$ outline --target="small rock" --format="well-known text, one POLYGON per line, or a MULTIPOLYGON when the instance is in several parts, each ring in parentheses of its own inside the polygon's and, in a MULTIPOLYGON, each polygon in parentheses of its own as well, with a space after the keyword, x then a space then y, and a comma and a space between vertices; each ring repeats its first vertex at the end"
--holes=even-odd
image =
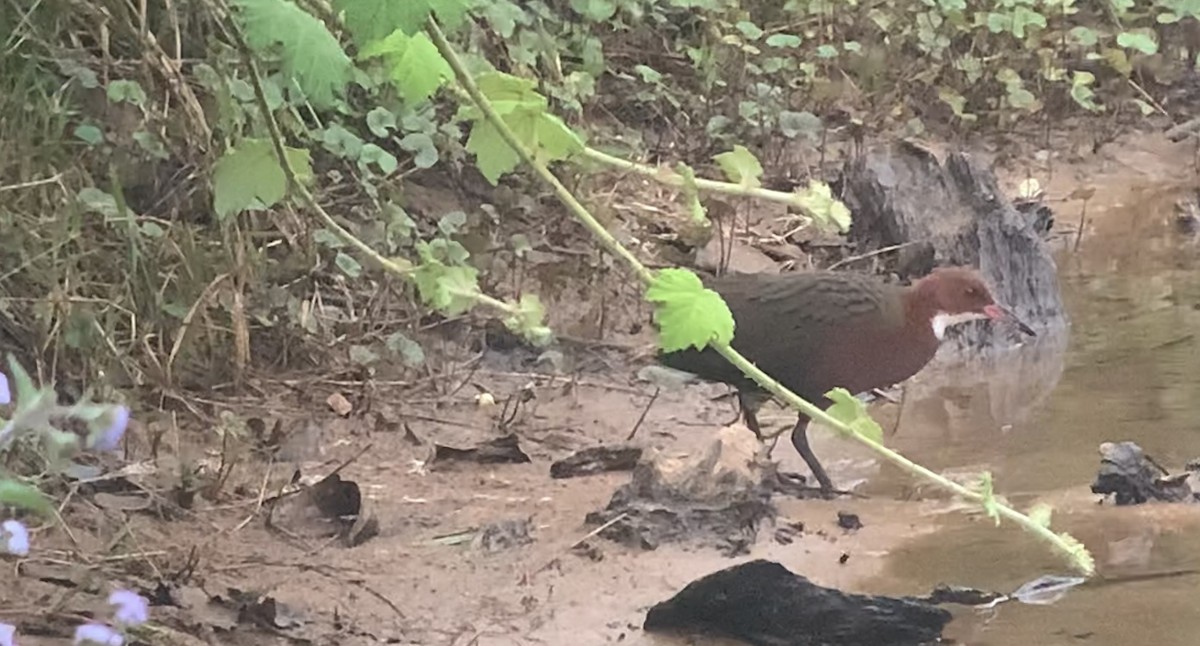
POLYGON ((349 402, 347 398, 340 393, 335 392, 327 398, 326 403, 334 413, 341 417, 346 417, 353 411, 353 405, 349 402))
POLYGON ((779 267, 775 261, 759 250, 737 239, 730 241, 725 237, 714 235, 705 247, 697 252, 696 267, 710 271, 719 271, 723 268, 727 272, 754 273, 779 273, 779 267))
POLYGON ((837 523, 840 528, 847 531, 855 531, 861 529, 863 526, 858 515, 851 513, 839 511, 837 514, 837 523))

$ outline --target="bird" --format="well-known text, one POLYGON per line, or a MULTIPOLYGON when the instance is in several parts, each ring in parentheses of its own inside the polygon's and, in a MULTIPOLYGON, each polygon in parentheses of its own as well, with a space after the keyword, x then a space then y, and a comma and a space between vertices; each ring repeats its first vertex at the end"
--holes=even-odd
MULTIPOLYGON (((730 273, 707 281, 707 287, 717 292, 730 308, 735 324, 732 347, 792 392, 823 409, 833 405, 824 395, 837 386, 856 394, 901 383, 917 373, 932 360, 948 328, 972 320, 1006 320, 1027 335, 1036 336, 1034 331, 997 300, 977 270, 961 266, 937 267, 908 286, 885 283, 876 277, 848 272, 807 271, 778 274, 756 273, 730 273)), ((760 440, 762 436, 755 412, 769 394, 711 348, 658 351, 656 361, 670 368, 692 374, 704 381, 724 383, 736 388, 745 424, 760 440)), ((832 481, 810 448, 807 436, 808 417, 801 412, 791 434, 791 443, 809 467, 824 497, 833 493, 832 481)))

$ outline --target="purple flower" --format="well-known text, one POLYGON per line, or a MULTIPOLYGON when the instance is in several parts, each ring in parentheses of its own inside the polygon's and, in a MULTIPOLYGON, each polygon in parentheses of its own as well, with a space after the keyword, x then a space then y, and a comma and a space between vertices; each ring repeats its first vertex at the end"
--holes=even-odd
POLYGON ((0 646, 16 646, 15 639, 16 627, 10 624, 0 623, 0 646))
POLYGON ((114 407, 110 415, 110 426, 94 439, 93 448, 100 451, 111 451, 117 448, 129 422, 130 414, 128 407, 122 405, 114 407))
MULTIPOLYGON (((11 403, 11 393, 7 377, 2 373, 0 373, 0 405, 6 405, 11 403)), ((1 642, 0 642, 0 646, 7 646, 1 642)))
POLYGON ((114 621, 119 625, 130 626, 142 624, 148 620, 148 600, 134 592, 127 590, 119 589, 112 592, 108 598, 108 604, 115 606, 114 621))
POLYGON ((76 627, 72 645, 77 646, 122 646, 124 642, 123 636, 107 625, 95 623, 86 623, 76 627))
MULTIPOLYGON (((21 523, 15 520, 9 519, 0 524, 0 540, 2 540, 3 551, 19 556, 26 556, 29 551, 29 540, 27 528, 21 523)), ((4 642, 0 641, 0 646, 3 646, 4 642)))

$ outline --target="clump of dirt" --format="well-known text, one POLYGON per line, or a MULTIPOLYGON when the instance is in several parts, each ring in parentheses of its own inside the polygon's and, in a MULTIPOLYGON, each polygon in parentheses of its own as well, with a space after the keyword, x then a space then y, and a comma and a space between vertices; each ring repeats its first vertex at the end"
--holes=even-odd
POLYGON ((652 550, 667 542, 684 541, 716 546, 722 553, 732 556, 745 553, 755 540, 760 523, 775 516, 776 511, 771 502, 774 478, 772 469, 760 456, 758 439, 744 427, 734 426, 723 429, 703 451, 691 457, 679 458, 657 455, 635 467, 631 482, 617 489, 605 510, 588 514, 587 523, 605 526, 599 535, 635 547, 652 550))

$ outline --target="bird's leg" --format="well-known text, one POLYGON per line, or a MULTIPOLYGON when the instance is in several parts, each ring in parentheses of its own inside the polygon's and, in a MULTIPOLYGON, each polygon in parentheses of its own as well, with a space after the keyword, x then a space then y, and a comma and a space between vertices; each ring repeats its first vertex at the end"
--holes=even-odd
POLYGON ((761 430, 756 415, 756 411, 758 402, 752 396, 738 391, 738 397, 739 405, 741 409, 741 413, 746 425, 754 434, 757 439, 761 442, 762 438, 761 430))
POLYGON ((807 438, 807 427, 810 421, 808 417, 801 414, 792 432, 791 438, 794 447, 807 464, 813 475, 818 482, 822 495, 829 495, 833 490, 832 482, 810 447, 807 438))

